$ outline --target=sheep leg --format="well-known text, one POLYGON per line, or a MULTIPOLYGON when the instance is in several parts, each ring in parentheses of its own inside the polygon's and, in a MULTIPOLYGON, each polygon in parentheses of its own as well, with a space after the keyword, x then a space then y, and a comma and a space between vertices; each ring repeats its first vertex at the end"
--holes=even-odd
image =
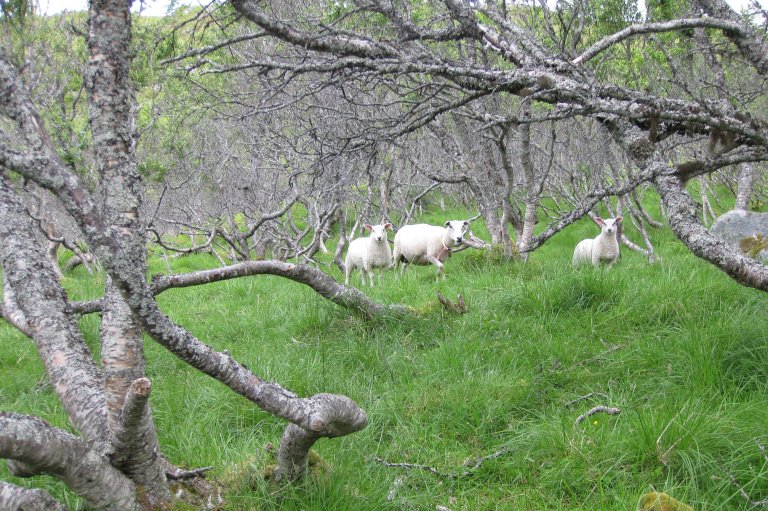
POLYGON ((441 273, 444 279, 446 276, 444 269, 444 264, 436 257, 427 255, 425 258, 428 262, 436 266, 437 267, 436 282, 438 282, 441 275, 441 273))
POLYGON ((399 245, 396 243, 393 251, 392 258, 390 262, 389 268, 395 268, 400 265, 401 261, 401 254, 399 245))

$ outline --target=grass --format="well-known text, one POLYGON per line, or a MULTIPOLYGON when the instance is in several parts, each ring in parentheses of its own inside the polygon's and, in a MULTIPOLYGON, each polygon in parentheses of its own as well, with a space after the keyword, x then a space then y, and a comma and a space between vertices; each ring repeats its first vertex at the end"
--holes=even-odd
MULTIPOLYGON (((152 407, 164 453, 177 464, 189 467, 215 465, 214 477, 228 485, 228 510, 433 510, 439 504, 453 510, 633 509, 642 492, 664 491, 699 510, 751 508, 729 479, 734 476, 756 501, 768 497, 768 457, 758 447, 768 442, 768 295, 738 285, 717 270, 691 256, 667 231, 653 232, 661 263, 649 267, 641 256, 624 250, 621 262, 611 270, 571 270, 570 257, 577 240, 598 233, 586 220, 556 236, 524 263, 503 261, 490 254, 466 250, 447 261, 448 279, 435 285, 433 268, 413 267, 402 278, 386 273, 381 286, 364 291, 380 302, 409 304, 415 312, 411 317, 365 321, 326 301, 304 286, 275 277, 256 277, 164 292, 158 300, 172 318, 219 351, 224 349, 264 378, 272 379, 304 396, 325 391, 349 395, 368 412, 370 424, 362 433, 316 443, 316 451, 332 468, 332 473, 293 487, 273 488, 261 476, 269 460, 264 446, 277 443, 285 424, 182 363, 151 341, 146 341, 147 374, 153 381, 152 407), (504 449, 508 452, 483 463, 471 477, 440 477, 423 470, 388 467, 376 460, 422 464, 456 475, 477 459, 504 449), (437 288, 450 299, 463 292, 470 311, 461 317, 443 312, 434 296, 437 288), (621 415, 595 414, 574 428, 576 418, 597 404, 621 407, 621 415), (400 477, 402 481, 391 500, 386 499, 400 477)), ((32 343, 5 325, 0 325, 0 409, 35 414, 66 428, 66 419, 45 380, 32 343)), ((81 268, 64 280, 74 299, 96 296, 103 281, 91 282, 81 268)), ((216 265, 204 255, 175 260, 178 273, 216 265)), ((81 320, 88 343, 98 357, 98 317, 81 320)), ((57 483, 43 477, 34 479, 73 505, 77 500, 57 483)), ((153 259, 151 271, 164 271, 164 262, 153 259)), ((323 267, 339 280, 338 269, 323 267)), ((474 232, 487 239, 481 225, 474 232)))

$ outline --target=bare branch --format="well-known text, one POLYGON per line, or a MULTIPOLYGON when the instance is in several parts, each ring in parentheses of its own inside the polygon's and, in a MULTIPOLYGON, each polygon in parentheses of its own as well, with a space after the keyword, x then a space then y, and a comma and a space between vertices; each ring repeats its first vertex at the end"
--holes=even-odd
POLYGON ((608 48, 630 37, 640 34, 659 33, 694 28, 716 28, 724 32, 745 35, 740 24, 708 17, 691 19, 681 19, 658 23, 633 24, 607 37, 594 44, 580 55, 571 61, 574 66, 578 66, 590 60, 608 48))
POLYGON ((388 311, 395 312, 401 312, 406 310, 402 307, 381 305, 368 299, 366 295, 355 288, 340 285, 330 276, 308 265, 287 263, 279 261, 266 260, 264 261, 249 261, 221 268, 178 275, 171 275, 155 276, 152 281, 151 289, 154 294, 158 294, 166 289, 192 286, 240 277, 255 275, 275 275, 285 277, 308 286, 326 298, 343 307, 355 310, 367 317, 371 317, 388 311))
POLYGON ((574 427, 578 426, 579 424, 587 418, 597 413, 605 413, 611 415, 617 415, 621 413, 620 409, 616 407, 608 407, 603 405, 599 405, 594 407, 588 411, 584 414, 579 416, 574 423, 574 427))
POLYGON ((39 489, 29 489, 19 487, 0 481, 0 509, 27 511, 67 511, 67 508, 44 491, 39 489))
POLYGON ((726 273, 742 285, 768 292, 768 267, 741 254, 738 250, 711 234, 700 223, 696 215, 696 207, 693 201, 677 178, 670 176, 661 176, 655 179, 656 189, 662 198, 668 210, 669 223, 676 236, 697 256, 711 263, 726 273))
POLYGON ((487 455, 477 458, 473 463, 465 465, 470 469, 457 472, 445 472, 427 465, 408 463, 396 463, 390 462, 378 457, 373 458, 375 461, 387 467, 422 470, 433 474, 440 477, 451 479, 455 479, 474 476, 479 468, 487 461, 497 458, 511 452, 512 447, 506 447, 487 455))
POLYGON ((0 412, 0 458, 19 460, 39 473, 49 474, 62 480, 74 491, 81 496, 92 506, 98 509, 121 511, 136 508, 133 483, 81 440, 67 432, 53 427, 43 420, 33 417, 4 412, 0 412))

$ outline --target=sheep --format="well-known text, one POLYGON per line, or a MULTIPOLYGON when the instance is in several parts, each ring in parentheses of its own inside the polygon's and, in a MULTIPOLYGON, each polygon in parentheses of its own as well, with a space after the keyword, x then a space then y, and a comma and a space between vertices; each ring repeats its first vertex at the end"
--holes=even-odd
POLYGON ((352 241, 349 246, 345 261, 345 285, 349 285, 349 278, 352 271, 360 267, 363 285, 368 274, 370 286, 374 287, 374 268, 392 268, 392 254, 387 237, 387 230, 394 230, 391 223, 373 225, 365 224, 364 228, 372 232, 370 236, 358 238, 352 241))
POLYGON ((592 239, 585 239, 578 243, 574 251, 572 263, 575 268, 584 263, 590 263, 595 267, 599 266, 601 261, 605 262, 609 268, 617 261, 620 253, 617 237, 618 226, 623 220, 622 215, 615 218, 603 219, 595 216, 594 220, 601 229, 601 233, 596 237, 592 239))
POLYGON ((393 256, 395 265, 402 263, 402 274, 409 264, 423 265, 432 264, 437 267, 436 282, 441 274, 445 277, 443 261, 451 255, 451 248, 462 244, 463 238, 467 233, 470 225, 469 221, 455 220, 445 222, 444 227, 435 226, 426 224, 417 224, 405 226, 398 230, 394 239, 394 249, 393 256))

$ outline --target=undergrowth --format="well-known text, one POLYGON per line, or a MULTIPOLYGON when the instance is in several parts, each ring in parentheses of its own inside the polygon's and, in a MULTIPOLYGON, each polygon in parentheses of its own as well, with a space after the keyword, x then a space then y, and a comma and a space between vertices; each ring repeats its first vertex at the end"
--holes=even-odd
MULTIPOLYGON (((734 480, 756 501, 768 497, 768 458, 760 448, 768 443, 768 299, 764 293, 739 286, 717 270, 693 257, 665 232, 653 232, 661 263, 649 266, 642 257, 624 249, 622 259, 613 269, 571 269, 570 256, 578 239, 596 234, 594 226, 585 221, 555 237, 526 262, 505 260, 496 254, 465 250, 447 261, 448 279, 435 284, 433 268, 413 267, 402 276, 386 273, 381 286, 363 290, 379 302, 408 304, 411 316, 366 321, 332 304, 304 286, 275 277, 251 277, 199 287, 166 291, 158 297, 162 310, 205 342, 232 355, 263 378, 274 380, 302 395, 329 392, 348 395, 367 411, 370 426, 355 435, 317 442, 315 448, 332 472, 299 485, 277 488, 264 478, 269 444, 277 444, 285 424, 181 362, 151 341, 146 342, 147 374, 153 381, 152 406, 163 451, 173 462, 186 467, 215 466, 212 477, 226 486, 228 510, 434 510, 439 504, 452 510, 633 509, 641 493, 660 490, 698 509, 750 509, 734 480), (442 309, 436 299, 437 288, 448 298, 464 295, 469 312, 457 316, 442 309), (622 409, 620 415, 594 414, 575 426, 576 418, 598 404, 622 409), (426 465, 441 473, 390 466, 386 462, 426 465)), ((61 427, 68 427, 31 342, 5 325, 0 325, 0 409, 37 415, 61 427)), ((63 280, 73 300, 97 296, 104 279, 94 282, 79 268, 63 280)), ((206 255, 175 259, 177 273, 217 265, 206 255)), ((80 320, 90 346, 98 358, 98 316, 80 320)), ((76 499, 59 485, 41 477, 34 479, 74 506, 76 499)), ((166 272, 164 262, 153 258, 151 272, 166 272)), ((341 275, 326 259, 322 268, 339 279, 341 275)), ((480 225, 474 232, 487 238, 480 225)))

